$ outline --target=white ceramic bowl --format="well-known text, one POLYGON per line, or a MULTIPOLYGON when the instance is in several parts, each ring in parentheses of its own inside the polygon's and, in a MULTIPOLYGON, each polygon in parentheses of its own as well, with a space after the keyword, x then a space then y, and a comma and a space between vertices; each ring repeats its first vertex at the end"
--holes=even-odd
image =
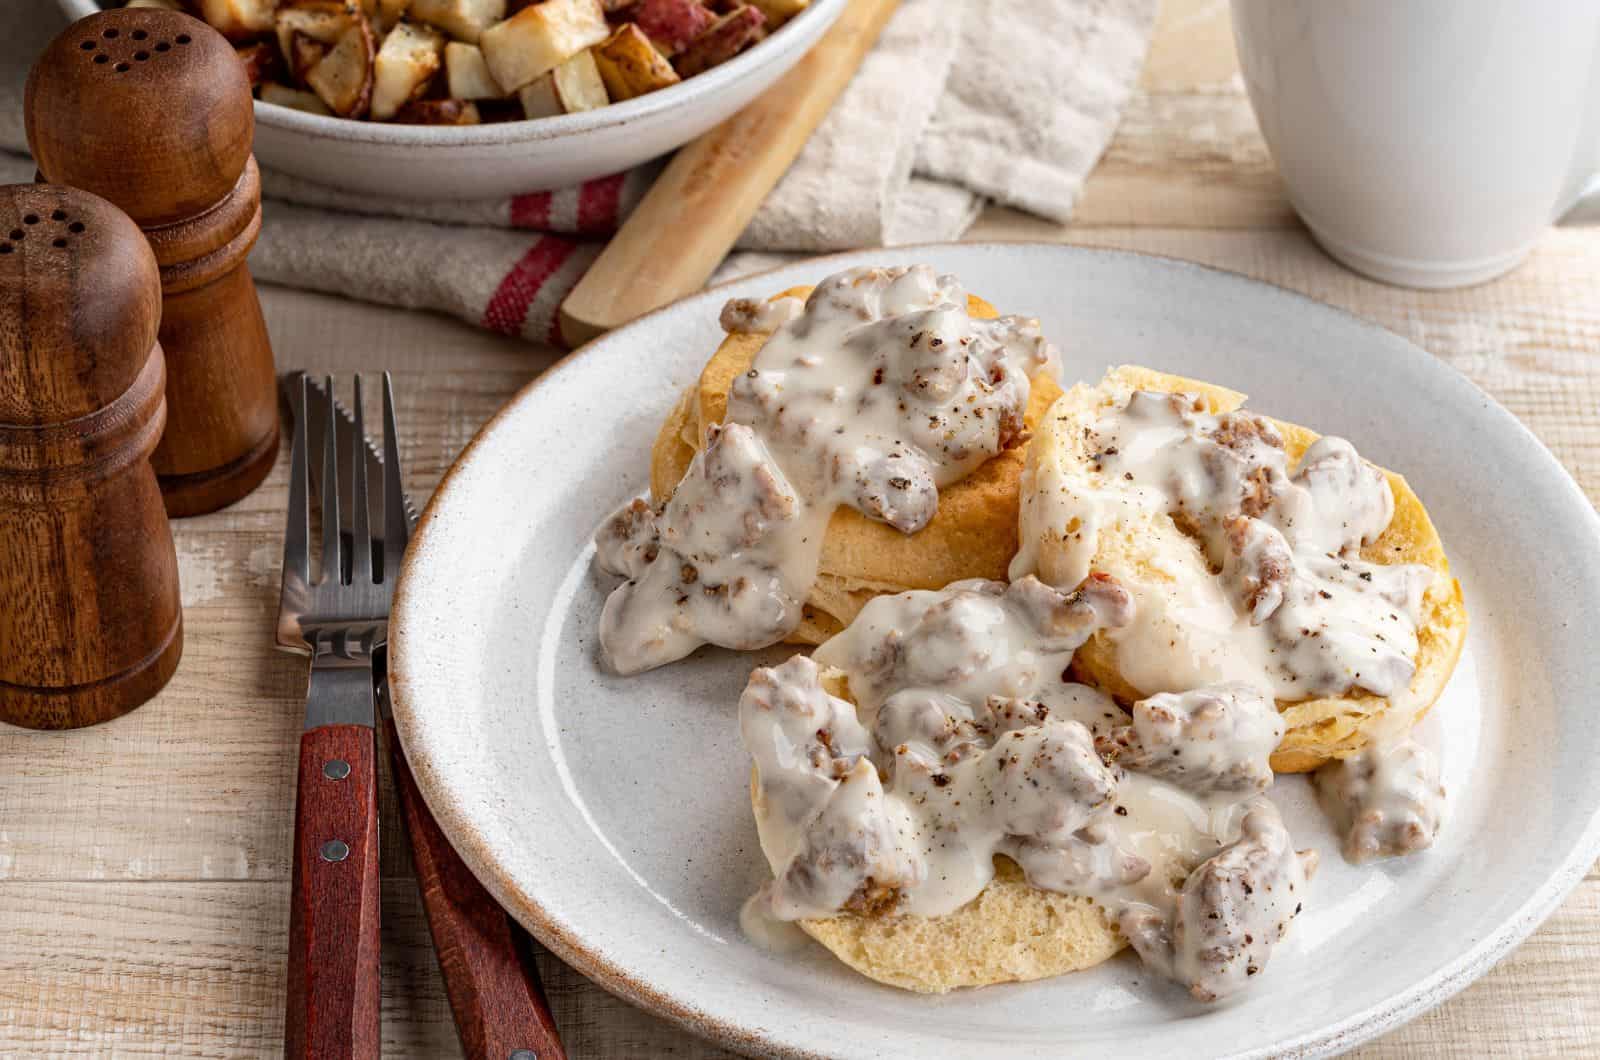
MULTIPOLYGON (((617 173, 672 150, 707 131, 747 104, 799 61, 840 14, 848 0, 814 0, 809 8, 763 41, 729 61, 668 89, 592 111, 543 119, 459 127, 401 125, 318 116, 257 100, 254 151, 262 165, 329 186, 365 193, 415 199, 460 199, 493 198, 568 186, 587 179, 617 173)), ((94 0, 56 0, 68 17, 80 18, 106 7, 94 0)))

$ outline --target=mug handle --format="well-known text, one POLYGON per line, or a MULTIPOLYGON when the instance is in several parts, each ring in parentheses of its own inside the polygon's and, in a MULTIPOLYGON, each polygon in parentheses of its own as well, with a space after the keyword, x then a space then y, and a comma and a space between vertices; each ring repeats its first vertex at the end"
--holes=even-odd
MULTIPOLYGON (((1575 150, 1570 172, 1553 214, 1556 223, 1575 225, 1600 223, 1600 104, 1591 100, 1578 136, 1579 148, 1575 150)), ((1600 85, 1600 69, 1591 79, 1600 85)), ((1597 85, 1591 85, 1591 93, 1597 85)))
POLYGON ((1600 171, 1576 181, 1566 194, 1557 211, 1558 223, 1565 225, 1589 225, 1600 224, 1600 171))

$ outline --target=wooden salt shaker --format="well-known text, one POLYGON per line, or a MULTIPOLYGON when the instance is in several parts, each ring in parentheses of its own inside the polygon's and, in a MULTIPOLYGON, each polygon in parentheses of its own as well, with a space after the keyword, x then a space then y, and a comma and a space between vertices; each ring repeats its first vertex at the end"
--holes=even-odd
POLYGON ((153 459, 169 515, 180 516, 214 511, 241 498, 258 485, 273 465, 279 440, 273 356, 246 259, 260 228, 260 180, 251 149, 254 125, 251 92, 241 64, 226 39, 202 22, 178 12, 153 8, 117 8, 76 21, 47 47, 26 81, 25 118, 28 140, 43 179, 92 191, 120 207, 142 227, 159 263, 163 300, 160 339, 167 361, 167 429, 153 459))
POLYGON ((164 359, 156 339, 161 305, 158 265, 138 227, 123 213, 96 195, 57 185, 0 186, 0 721, 47 730, 94 724, 130 711, 161 689, 177 667, 183 639, 174 546, 150 457, 165 424, 164 359))

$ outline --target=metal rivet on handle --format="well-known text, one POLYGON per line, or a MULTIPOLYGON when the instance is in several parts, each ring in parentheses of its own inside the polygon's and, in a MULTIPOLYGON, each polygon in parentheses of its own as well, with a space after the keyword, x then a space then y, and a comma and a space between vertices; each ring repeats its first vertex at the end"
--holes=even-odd
POLYGON ((334 759, 325 763, 323 771, 325 778, 332 780, 342 780, 349 776, 351 769, 349 763, 341 759, 334 759))
POLYGON ((334 839, 323 844, 320 850, 321 857, 327 862, 339 862, 348 857, 350 850, 347 844, 340 840, 334 839))

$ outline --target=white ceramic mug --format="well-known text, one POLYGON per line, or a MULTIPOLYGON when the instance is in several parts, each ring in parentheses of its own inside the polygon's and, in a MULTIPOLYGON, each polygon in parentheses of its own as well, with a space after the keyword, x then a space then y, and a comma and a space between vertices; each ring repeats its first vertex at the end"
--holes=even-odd
POLYGON ((1430 289, 1487 281, 1520 263, 1545 228, 1583 195, 1600 162, 1600 0, 1232 0, 1233 22, 1242 66, 1253 106, 1296 209, 1326 251, 1350 267, 1386 282, 1430 289))

